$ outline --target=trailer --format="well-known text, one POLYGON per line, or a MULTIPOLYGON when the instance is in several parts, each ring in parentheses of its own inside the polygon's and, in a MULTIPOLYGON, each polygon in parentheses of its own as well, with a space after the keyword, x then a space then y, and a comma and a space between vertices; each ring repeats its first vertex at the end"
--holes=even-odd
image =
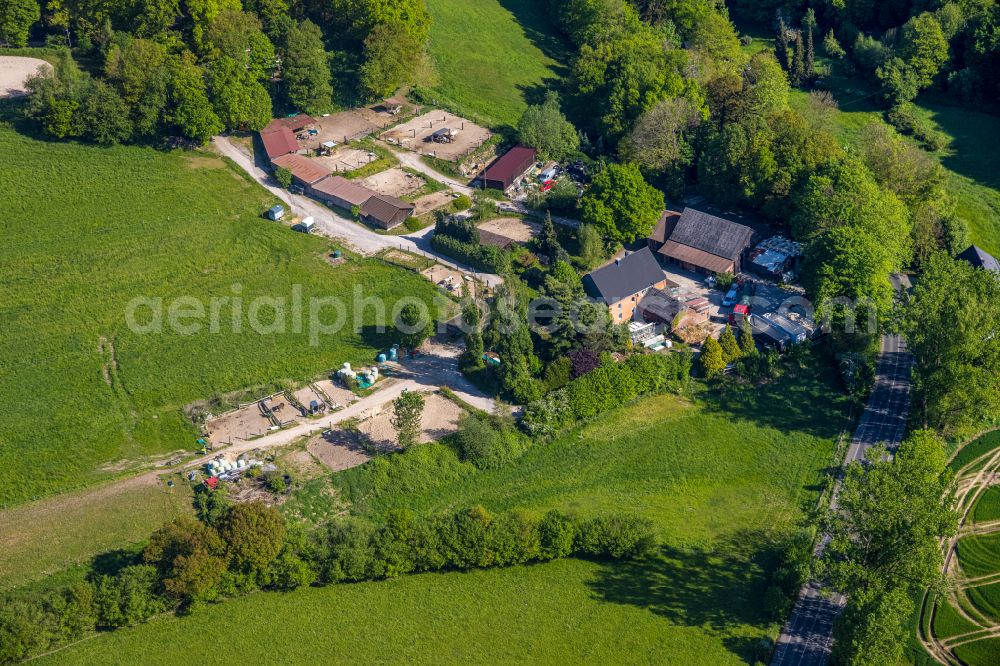
POLYGON ((792 342, 791 336, 782 330, 771 324, 771 322, 761 316, 750 314, 748 318, 751 327, 751 331, 755 341, 758 345, 766 349, 775 349, 780 352, 784 351, 792 342))
POLYGON ((777 313, 772 312, 762 315, 770 324, 787 334, 793 343, 797 344, 805 342, 809 338, 809 334, 806 328, 777 313))

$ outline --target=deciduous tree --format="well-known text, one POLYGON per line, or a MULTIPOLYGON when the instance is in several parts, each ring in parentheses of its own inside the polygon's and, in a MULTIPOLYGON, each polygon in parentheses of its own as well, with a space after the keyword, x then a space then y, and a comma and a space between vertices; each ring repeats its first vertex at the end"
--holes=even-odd
POLYGON ((289 101, 294 107, 310 113, 321 113, 330 109, 333 93, 329 63, 324 49, 322 32, 313 22, 305 20, 289 30, 282 71, 283 84, 289 101))
POLYGON ((404 391, 393 403, 392 425, 396 428, 398 443, 405 448, 417 443, 419 439, 421 430, 421 418, 425 404, 423 394, 415 391, 404 391))
POLYGON ((614 241, 627 243, 651 233, 664 208, 664 198, 662 193, 646 183, 637 165, 629 164, 610 164, 594 176, 592 184, 580 201, 583 221, 596 226, 604 236, 614 241))
POLYGON ((552 91, 548 91, 543 104, 529 106, 524 112, 517 125, 518 137, 521 143, 536 148, 543 159, 563 160, 579 148, 579 137, 576 129, 565 117, 560 109, 557 95, 552 91))

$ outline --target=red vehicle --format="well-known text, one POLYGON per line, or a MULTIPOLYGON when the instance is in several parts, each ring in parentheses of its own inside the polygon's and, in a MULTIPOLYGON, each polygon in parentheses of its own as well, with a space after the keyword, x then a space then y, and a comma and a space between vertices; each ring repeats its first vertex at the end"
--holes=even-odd
POLYGON ((746 320, 749 315, 750 311, 749 305, 743 304, 738 304, 733 307, 733 311, 729 317, 729 323, 733 326, 739 326, 746 320))
POLYGON ((542 192, 546 192, 550 190, 554 184, 556 180, 547 180, 541 185, 540 190, 542 192))

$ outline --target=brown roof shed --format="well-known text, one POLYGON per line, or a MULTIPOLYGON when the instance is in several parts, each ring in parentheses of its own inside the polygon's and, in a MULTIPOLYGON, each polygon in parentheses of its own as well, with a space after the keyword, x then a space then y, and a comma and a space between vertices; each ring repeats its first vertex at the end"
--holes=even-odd
POLYGON ((328 170, 316 162, 299 154, 287 154, 276 158, 272 160, 272 164, 286 168, 290 170, 295 180, 305 185, 310 186, 330 175, 328 170))
POLYGON ((311 186, 313 195, 317 198, 327 201, 346 209, 363 205, 366 201, 377 193, 341 176, 329 176, 311 186))
POLYGON ((537 151, 533 148, 522 146, 516 146, 503 155, 482 173, 481 178, 485 187, 505 191, 509 188, 529 169, 536 159, 537 151))
POLYGON ((297 152, 299 147, 295 137, 292 131, 284 127, 278 127, 268 130, 266 129, 260 132, 260 137, 266 154, 269 160, 273 160, 278 157, 291 153, 297 152))
POLYGON ((362 206, 360 213, 362 221, 388 230, 403 223, 415 210, 415 205, 387 195, 377 194, 368 199, 362 206))

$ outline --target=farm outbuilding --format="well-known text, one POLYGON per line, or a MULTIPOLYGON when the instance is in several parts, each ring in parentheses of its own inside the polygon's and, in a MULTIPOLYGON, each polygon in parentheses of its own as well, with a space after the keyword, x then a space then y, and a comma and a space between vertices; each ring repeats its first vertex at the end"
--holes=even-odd
POLYGON ((1000 262, 990 254, 975 245, 971 246, 955 257, 958 260, 964 261, 975 267, 995 272, 1000 272, 1000 262))
POLYGON ((278 126, 270 130, 266 129, 260 132, 260 138, 265 152, 269 161, 288 154, 295 153, 300 149, 293 132, 285 127, 278 126))
POLYGON ((377 193, 341 176, 329 176, 310 186, 310 192, 313 197, 330 205, 337 206, 346 210, 350 210, 355 206, 361 206, 377 193))
POLYGON ((535 162, 537 154, 536 149, 523 146, 516 146, 499 158, 483 172, 480 178, 484 187, 503 191, 507 191, 520 180, 535 162))
POLYGON ((287 154, 272 160, 272 164, 276 167, 281 166, 288 169, 292 173, 293 181, 305 187, 311 186, 330 175, 329 172, 316 162, 304 156, 296 154, 287 154))
POLYGON ((414 204, 386 195, 379 194, 370 197, 363 205, 360 212, 361 221, 384 229, 390 229, 400 225, 412 214, 415 208, 414 204))
POLYGON ((751 228, 690 208, 686 208, 678 215, 671 211, 665 211, 649 240, 650 245, 662 259, 678 264, 684 269, 707 273, 737 273, 742 270, 743 258, 751 244, 754 233, 751 228))

